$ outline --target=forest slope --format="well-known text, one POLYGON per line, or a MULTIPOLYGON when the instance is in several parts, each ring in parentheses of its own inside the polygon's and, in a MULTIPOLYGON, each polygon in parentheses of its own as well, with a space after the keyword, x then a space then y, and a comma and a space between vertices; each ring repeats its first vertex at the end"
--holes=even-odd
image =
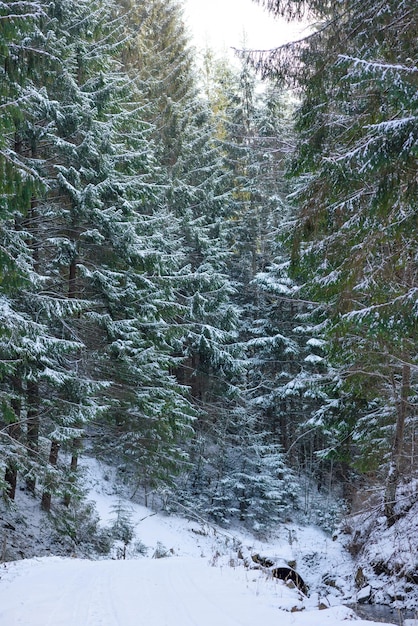
MULTIPOLYGON (((0 583, 0 624, 10 626, 21 624, 28 626, 100 626, 129 626, 138 624, 138 620, 151 626, 188 626, 192 625, 249 626, 255 623, 274 623, 279 618, 281 625, 320 626, 328 624, 336 626, 356 617, 344 604, 356 599, 353 577, 353 561, 338 540, 333 540, 317 528, 301 527, 288 523, 278 527, 267 544, 238 529, 227 532, 212 525, 155 512, 128 499, 121 499, 108 468, 101 468, 92 460, 86 467, 91 498, 100 516, 100 525, 104 530, 123 510, 125 523, 132 531, 131 539, 125 546, 122 541, 113 545, 109 558, 87 559, 76 558, 77 547, 72 559, 53 556, 8 562, 3 565, 0 583), (309 595, 305 596, 295 587, 273 577, 264 569, 248 569, 240 556, 257 554, 294 565, 309 587, 309 595), (320 604, 328 610, 319 610, 320 604)), ((35 510, 30 510, 32 526, 26 533, 34 532, 38 523, 35 510)), ((359 620, 358 625, 369 623, 359 620)))

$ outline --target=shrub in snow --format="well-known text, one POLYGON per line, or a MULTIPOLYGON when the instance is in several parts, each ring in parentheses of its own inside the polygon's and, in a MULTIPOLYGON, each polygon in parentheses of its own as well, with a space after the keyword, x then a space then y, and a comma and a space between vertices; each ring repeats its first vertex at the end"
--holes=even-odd
POLYGON ((99 524, 99 518, 94 503, 90 502, 73 500, 69 507, 57 507, 53 512, 51 516, 57 534, 56 539, 65 546, 68 551, 79 552, 83 554, 97 552, 101 554, 108 554, 110 550, 112 542, 112 537, 107 529, 100 529, 99 524))
POLYGON ((130 511, 122 500, 119 500, 117 504, 111 509, 115 515, 115 519, 111 527, 111 533, 114 538, 121 541, 126 545, 132 541, 134 534, 134 529, 132 521, 132 511, 130 511))

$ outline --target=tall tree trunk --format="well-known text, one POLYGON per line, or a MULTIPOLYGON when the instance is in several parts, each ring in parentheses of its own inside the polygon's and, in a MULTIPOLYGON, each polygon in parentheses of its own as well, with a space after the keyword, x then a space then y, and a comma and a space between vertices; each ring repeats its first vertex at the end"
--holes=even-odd
MULTIPOLYGON (((79 453, 82 447, 82 441, 81 437, 74 439, 72 449, 73 447, 70 469, 69 483, 71 484, 75 483, 76 477, 76 473, 78 465, 79 453)), ((64 504, 67 508, 69 506, 71 499, 71 495, 70 491, 67 491, 64 496, 64 504)))
MULTIPOLYGON (((70 262, 68 276, 68 299, 77 298, 77 286, 76 282, 77 278, 77 260, 75 256, 70 262)), ((69 481, 70 485, 75 482, 75 475, 78 465, 78 455, 81 448, 81 438, 75 438, 72 442, 72 452, 69 481)), ((63 503, 67 507, 69 506, 71 499, 71 494, 68 490, 64 495, 63 503)))
MULTIPOLYGON (((16 397, 11 400, 11 405, 16 418, 14 422, 8 425, 7 430, 9 436, 18 442, 21 438, 22 431, 21 424, 21 402, 20 397, 16 397)), ((7 466, 5 471, 6 493, 7 497, 11 500, 15 499, 18 472, 16 462, 10 461, 7 466)), ((20 381, 14 378, 13 377, 12 384, 17 393, 21 390, 20 381)))
MULTIPOLYGON (((52 492, 52 485, 48 484, 42 496, 41 506, 45 511, 49 512, 51 508, 52 492)), ((60 445, 57 441, 52 441, 50 450, 49 459, 49 464, 54 468, 57 464, 58 460, 58 456, 60 445)))
MULTIPOLYGON (((40 402, 38 382, 27 381, 27 444, 29 457, 33 459, 37 456, 39 445, 39 433, 40 427, 39 408, 40 402)), ((39 268, 39 252, 38 229, 38 202, 35 196, 31 197, 30 205, 25 222, 26 227, 31 236, 29 244, 32 251, 33 267, 36 273, 39 268)), ((26 481, 27 489, 33 493, 35 493, 36 479, 33 473, 26 481)), ((34 160, 37 156, 36 144, 31 145, 31 155, 34 160)))
MULTIPOLYGON (((18 471, 16 463, 10 460, 6 468, 4 477, 7 484, 6 489, 6 493, 7 497, 11 500, 15 499, 18 471)), ((17 441, 20 439, 21 433, 21 429, 20 422, 16 421, 8 426, 7 429, 9 436, 17 441)))
POLYGON ((68 292, 68 298, 76 298, 77 296, 76 280, 77 268, 77 262, 75 258, 71 261, 69 268, 68 292))
POLYGON ((386 482, 386 487, 384 499, 384 513, 387 519, 388 526, 392 526, 396 520, 395 508, 396 500, 396 492, 401 474, 401 457, 403 448, 405 424, 408 410, 408 398, 410 391, 410 385, 411 373, 409 365, 404 364, 402 370, 401 392, 400 397, 397 402, 397 418, 390 465, 386 482))
POLYGON ((6 467, 4 479, 7 485, 5 489, 6 495, 10 500, 14 501, 16 492, 17 480, 17 466, 12 462, 6 467))
MULTIPOLYGON (((37 455, 39 446, 39 432, 40 428, 39 409, 39 404, 40 400, 39 395, 39 388, 37 383, 32 381, 27 381, 27 401, 28 405, 27 414, 27 444, 29 456, 30 458, 35 459, 37 455)), ((36 480, 33 475, 26 480, 27 489, 33 493, 35 492, 36 480)))
POLYGON ((34 270, 37 272, 39 269, 39 261, 40 257, 39 252, 39 238, 38 234, 39 226, 38 222, 39 218, 38 211, 38 200, 34 197, 32 197, 31 200, 30 210, 28 218, 28 222, 29 230, 32 236, 31 245, 34 266, 34 270))

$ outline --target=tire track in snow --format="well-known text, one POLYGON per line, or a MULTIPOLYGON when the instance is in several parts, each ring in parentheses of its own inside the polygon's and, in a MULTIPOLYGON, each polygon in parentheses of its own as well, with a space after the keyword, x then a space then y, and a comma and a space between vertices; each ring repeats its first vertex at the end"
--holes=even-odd
MULTIPOLYGON (((230 568, 210 567, 204 559, 177 558, 170 558, 161 564, 159 573, 161 590, 166 600, 164 622, 155 622, 170 626, 212 626, 216 624, 224 626, 254 626, 255 607, 258 603, 254 588, 249 590, 245 581, 246 572, 242 570, 237 571, 230 568), (239 598, 236 602, 231 604, 231 598, 239 598)), ((263 607, 259 606, 259 616, 263 616, 263 607)), ((270 606, 267 617, 271 620, 272 615, 270 606)), ((275 618, 278 613, 275 609, 275 618)))
MULTIPOLYGON (((113 568, 109 568, 109 562, 103 561, 100 568, 94 566, 92 570, 86 568, 82 577, 77 582, 77 586, 73 591, 72 596, 74 600, 71 622, 75 625, 86 626, 119 626, 119 621, 113 601, 113 596, 111 592, 112 586, 112 578, 113 568)), ((52 622, 50 626, 55 626, 52 622)))
POLYGON ((239 569, 212 567, 203 559, 188 557, 172 557, 156 560, 146 558, 126 561, 92 561, 72 559, 44 559, 31 561, 23 565, 20 575, 0 586, 0 626, 215 626, 254 626, 255 615, 258 623, 267 623, 280 616, 282 625, 288 624, 288 616, 257 598, 254 586, 246 580, 246 572, 239 569), (13 586, 13 598, 20 598, 18 603, 7 602, 8 591, 13 586))

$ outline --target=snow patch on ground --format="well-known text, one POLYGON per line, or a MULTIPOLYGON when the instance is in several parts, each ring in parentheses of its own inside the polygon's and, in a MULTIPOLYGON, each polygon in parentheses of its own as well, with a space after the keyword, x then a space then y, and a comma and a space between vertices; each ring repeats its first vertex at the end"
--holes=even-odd
MULTIPOLYGON (((336 626, 354 618, 351 610, 340 606, 324 611, 293 612, 279 609, 282 604, 291 606, 293 593, 279 581, 266 581, 259 572, 248 572, 242 568, 210 567, 204 559, 185 557, 166 559, 148 559, 95 561, 74 559, 62 559, 51 557, 9 564, 6 578, 0 586, 0 623, 9 626, 135 626, 141 623, 150 626, 252 626, 256 623, 275 623, 279 620, 281 626, 336 626)), ((359 626, 367 623, 358 621, 359 626)))

